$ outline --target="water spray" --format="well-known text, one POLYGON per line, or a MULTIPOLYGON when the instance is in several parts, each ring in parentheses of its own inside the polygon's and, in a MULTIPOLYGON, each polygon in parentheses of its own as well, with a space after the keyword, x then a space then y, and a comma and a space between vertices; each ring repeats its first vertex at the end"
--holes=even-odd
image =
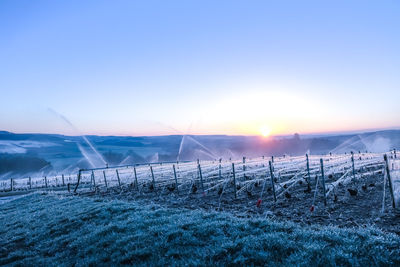
MULTIPOLYGON (((95 148, 85 135, 82 134, 66 117, 61 114, 57 112, 53 109, 52 108, 48 108, 48 111, 53 114, 55 115, 63 121, 69 126, 76 132, 79 133, 77 134, 83 138, 83 139, 92 150, 104 166, 107 166, 107 163, 103 157, 95 148)), ((94 165, 93 161, 88 160, 90 165, 94 166, 94 165)), ((87 160, 88 158, 88 154, 85 155, 82 153, 87 160)), ((80 150, 82 152, 81 146, 80 149, 78 144, 78 147, 80 150)))

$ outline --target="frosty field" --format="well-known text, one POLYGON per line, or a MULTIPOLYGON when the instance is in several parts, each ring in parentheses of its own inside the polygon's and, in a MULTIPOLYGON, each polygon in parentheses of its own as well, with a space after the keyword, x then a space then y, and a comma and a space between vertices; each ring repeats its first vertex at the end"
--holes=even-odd
POLYGON ((278 222, 258 215, 248 219, 240 218, 227 213, 179 208, 166 208, 148 201, 131 202, 120 200, 71 196, 61 193, 42 192, 30 194, 2 204, 0 210, 0 265, 44 265, 48 266, 97 265, 121 265, 126 264, 143 265, 224 265, 229 264, 260 265, 335 266, 400 265, 400 237, 374 228, 339 228, 328 226, 302 226, 292 223, 278 222))
POLYGON ((393 206, 391 192, 399 188, 397 184, 391 187, 386 181, 398 182, 399 162, 394 151, 387 154, 359 153, 266 158, 245 158, 239 160, 156 163, 80 170, 78 174, 71 177, 25 178, 1 182, 0 205, 0 265, 63 265, 68 266, 99 265, 210 265, 258 265, 333 266, 400 265, 399 211, 393 206))
POLYGON ((395 153, 389 152, 389 158, 386 162, 382 153, 359 153, 301 156, 297 157, 253 158, 243 158, 243 160, 223 160, 188 162, 170 162, 120 166, 82 170, 77 174, 70 176, 61 176, 12 179, 0 182, 0 196, 9 196, 28 193, 37 190, 57 191, 82 196, 99 197, 111 200, 116 199, 132 202, 144 201, 157 203, 165 207, 174 208, 202 209, 208 211, 228 212, 242 218, 264 215, 307 225, 316 224, 346 227, 375 225, 384 231, 400 234, 399 228, 400 216, 392 204, 391 188, 397 200, 400 195, 398 191, 400 164, 395 153), (386 167, 390 168, 392 187, 388 183, 386 167))

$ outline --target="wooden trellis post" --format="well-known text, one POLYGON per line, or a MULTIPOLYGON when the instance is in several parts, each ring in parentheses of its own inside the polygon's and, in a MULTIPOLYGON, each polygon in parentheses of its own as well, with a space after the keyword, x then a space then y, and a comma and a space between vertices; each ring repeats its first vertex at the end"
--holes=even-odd
POLYGON ((355 179, 355 166, 354 159, 354 155, 353 151, 351 151, 351 155, 352 169, 353 178, 355 179))
POLYGON ((384 154, 384 158, 386 171, 389 185, 389 187, 392 199, 392 206, 394 209, 396 205, 395 204, 394 193, 393 191, 391 178, 390 173, 390 169, 388 159, 386 154, 384 154))
POLYGON ((121 189, 121 183, 119 174, 118 169, 116 169, 116 173, 118 181, 119 186, 121 189))
POLYGON ((137 177, 136 168, 134 165, 134 172, 135 182, 136 188, 139 192, 138 180, 137 177))
POLYGON ((222 177, 222 170, 221 163, 222 159, 220 157, 219 162, 219 168, 218 166, 219 174, 219 179, 223 178, 222 177))
POLYGON ((276 201, 276 197, 275 186, 274 175, 272 163, 273 162, 269 161, 269 165, 271 178, 271 184, 273 192, 274 200, 275 203, 276 201))
POLYGON ((242 159, 243 163, 243 177, 245 181, 246 178, 245 172, 246 170, 246 157, 243 156, 243 161, 242 159))
POLYGON ((198 164, 198 168, 200 180, 201 183, 202 191, 205 192, 204 187, 202 173, 201 167, 199 162, 198 164))
POLYGON ((179 192, 178 185, 177 176, 176 172, 175 165, 173 165, 173 171, 175 182, 175 187, 177 191, 178 192, 179 192))
POLYGON ((74 192, 75 194, 80 183, 81 177, 81 171, 83 170, 79 170, 78 175, 77 183, 75 189, 74 188, 74 192))
POLYGON ((92 173, 91 173, 93 181, 93 186, 96 187, 95 177, 94 172, 92 169, 92 173))
POLYGON ((44 177, 45 181, 45 188, 49 187, 48 186, 47 177, 46 176, 44 177))
POLYGON ((155 179, 153 169, 151 165, 150 168, 152 179, 153 187, 155 190, 155 179))
POLYGON ((10 178, 10 190, 13 191, 13 178, 10 178))
POLYGON ((325 207, 327 205, 326 192, 325 184, 324 169, 323 164, 323 160, 321 157, 320 161, 321 169, 321 175, 323 188, 324 198, 324 203, 325 207))
POLYGON ((309 185, 311 181, 310 173, 309 162, 309 157, 307 153, 306 155, 306 161, 307 173, 308 181, 309 185))
POLYGON ((394 151, 394 158, 397 159, 396 150, 395 148, 394 151))
POLYGON ((32 181, 30 176, 29 179, 29 189, 32 189, 32 181))
POLYGON ((104 182, 107 189, 108 187, 105 171, 104 170, 103 172, 104 182))
POLYGON ((234 163, 232 163, 232 171, 233 177, 234 189, 234 193, 235 199, 237 198, 237 194, 236 181, 235 170, 234 163))
POLYGON ((62 174, 62 186, 65 186, 65 183, 64 174, 62 174))

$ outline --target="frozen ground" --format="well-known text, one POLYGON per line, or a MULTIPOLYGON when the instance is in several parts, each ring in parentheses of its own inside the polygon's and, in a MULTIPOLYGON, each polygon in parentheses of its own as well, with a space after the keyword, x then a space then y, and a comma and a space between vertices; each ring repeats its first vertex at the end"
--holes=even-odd
MULTIPOLYGON (((235 200, 231 184, 225 187, 223 196, 213 191, 203 195, 199 190, 195 193, 161 191, 160 189, 152 192, 143 192, 139 194, 133 187, 125 187, 121 189, 117 187, 110 188, 106 191, 86 192, 79 193, 83 196, 98 197, 131 201, 140 201, 156 203, 166 207, 175 208, 183 207, 191 210, 202 209, 208 211, 222 211, 241 218, 248 218, 262 216, 283 221, 290 221, 304 225, 332 225, 340 227, 365 227, 373 225, 382 230, 400 235, 400 211, 392 208, 388 188, 385 204, 385 212, 382 211, 383 174, 362 175, 360 179, 354 180, 346 186, 340 185, 335 189, 335 197, 329 196, 326 207, 323 200, 322 189, 320 188, 316 198, 314 212, 309 212, 313 202, 315 185, 313 184, 311 192, 307 190, 307 186, 305 182, 290 188, 274 203, 271 187, 267 186, 263 195, 261 205, 256 205, 262 189, 262 182, 250 191, 239 195, 235 200), (357 191, 357 195, 350 195, 349 190, 357 191)), ((327 182, 334 181, 333 177, 327 179, 327 182)))
POLYGON ((231 264, 260 265, 330 266, 335 265, 361 266, 380 265, 400 265, 400 237, 394 234, 381 232, 375 228, 367 227, 339 228, 331 226, 302 226, 292 223, 278 222, 264 216, 254 216, 250 218, 239 218, 228 213, 180 208, 168 208, 159 206, 148 199, 132 202, 94 197, 68 196, 64 193, 35 193, 1 204, 0 209, 0 265, 36 265, 59 266, 111 264, 116 265, 128 264, 141 265, 223 265, 231 264))

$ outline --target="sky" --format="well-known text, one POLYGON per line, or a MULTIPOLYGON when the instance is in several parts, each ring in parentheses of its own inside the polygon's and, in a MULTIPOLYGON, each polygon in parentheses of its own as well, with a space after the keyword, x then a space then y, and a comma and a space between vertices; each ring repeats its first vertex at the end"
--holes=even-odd
POLYGON ((64 1, 0 0, 0 130, 43 133, 117 135, 212 134, 247 135, 271 135, 340 132, 373 129, 400 128, 400 1, 151 1, 64 1), (62 117, 67 118, 74 126, 69 125, 62 117))

